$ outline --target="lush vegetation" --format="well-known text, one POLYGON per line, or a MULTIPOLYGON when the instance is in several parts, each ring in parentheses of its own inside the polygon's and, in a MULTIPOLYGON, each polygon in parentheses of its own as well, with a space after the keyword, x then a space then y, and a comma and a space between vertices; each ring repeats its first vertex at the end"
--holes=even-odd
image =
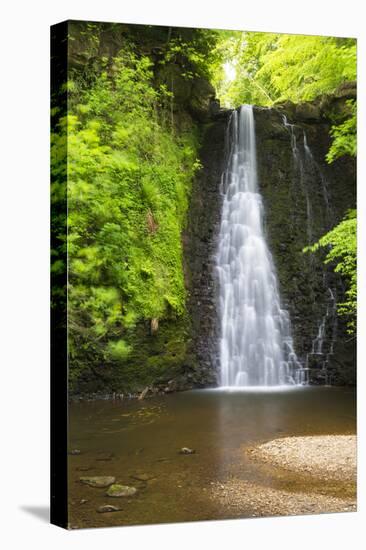
POLYGON ((309 36, 247 32, 232 36, 230 40, 232 60, 236 70, 236 77, 223 88, 224 99, 234 105, 247 102, 262 105, 270 105, 275 102, 289 100, 295 102, 312 99, 320 95, 333 92, 341 83, 356 79, 356 45, 355 40, 316 36, 309 36))
MULTIPOLYGON (((163 341, 170 362, 177 364, 186 353, 189 336, 184 275, 182 240, 193 177, 200 166, 198 158, 200 137, 194 114, 200 107, 200 88, 209 94, 212 83, 223 104, 234 106, 244 103, 271 105, 277 102, 311 100, 320 95, 334 92, 339 85, 356 78, 355 40, 319 37, 90 23, 72 23, 69 39, 70 55, 69 78, 61 93, 67 92, 68 112, 64 117, 56 96, 53 111, 52 154, 54 243, 52 271, 55 275, 64 273, 65 246, 68 250, 68 312, 70 375, 71 384, 87 368, 102 376, 103 368, 127 365, 133 370, 146 359, 148 367, 156 374, 164 363, 164 357, 143 357, 140 334, 154 333, 166 321, 179 324, 180 337, 174 334, 174 326, 163 341), (65 180, 68 184, 67 243, 64 236, 65 180), (228 68, 236 77, 228 78, 228 68)), ((348 315, 350 331, 354 328, 355 299, 356 295, 355 244, 356 219, 354 212, 310 249, 314 252, 323 246, 327 248, 326 262, 336 262, 336 270, 348 280, 347 301, 340 306, 340 313, 348 315)), ((343 155, 356 153, 356 102, 351 100, 346 115, 334 119, 332 145, 327 156, 328 163, 343 155)), ((56 283, 53 288, 53 301, 60 301, 65 293, 56 283)))
MULTIPOLYGON (((235 78, 230 80, 218 79, 217 86, 226 104, 234 106, 245 103, 269 106, 281 102, 291 101, 295 103, 313 100, 318 97, 336 92, 338 87, 356 79, 356 43, 354 39, 313 36, 306 36, 249 32, 231 34, 225 41, 227 55, 235 71, 235 78)), ((355 330, 356 307, 356 214, 353 210, 352 214, 346 213, 343 221, 306 251, 314 252, 320 248, 326 248, 328 252, 324 261, 335 266, 335 271, 341 273, 347 283, 346 302, 339 305, 339 314, 347 316, 350 333, 355 330)), ((342 114, 334 114, 331 132, 332 142, 326 157, 327 162, 331 163, 344 155, 356 156, 356 117, 357 103, 352 99, 347 102, 348 109, 342 114)))
MULTIPOLYGON (((227 60, 235 71, 235 79, 217 79, 216 85, 225 104, 235 106, 245 103, 268 106, 285 101, 297 102, 312 100, 322 95, 335 92, 340 85, 356 79, 356 43, 355 39, 249 32, 233 33, 224 41, 227 60)), ((356 102, 350 99, 347 117, 335 117, 332 133, 333 141, 326 160, 330 162, 344 154, 356 154, 356 102)))
MULTIPOLYGON (((114 57, 102 56, 96 65, 70 71, 67 84, 68 100, 68 115, 59 118, 52 136, 53 195, 55 200, 66 179, 65 153, 67 145, 68 219, 68 313, 70 368, 71 382, 78 377, 84 366, 122 363, 133 354, 133 338, 137 324, 145 323, 145 333, 156 330, 160 320, 186 318, 186 293, 184 281, 181 234, 185 224, 192 179, 200 165, 197 156, 199 136, 192 119, 186 119, 183 129, 176 124, 178 115, 172 105, 173 95, 166 85, 155 80, 156 65, 162 67, 178 56, 187 71, 182 77, 188 80, 208 76, 208 64, 204 62, 204 56, 211 48, 215 35, 203 30, 194 43, 185 41, 182 35, 169 36, 169 48, 164 41, 164 49, 158 51, 158 57, 137 54, 132 35, 114 57)), ((81 34, 89 54, 98 38, 96 24, 83 24, 81 34)), ((55 250, 54 272, 65 269, 55 250)), ((155 38, 147 27, 146 44, 155 38)), ((57 118, 57 105, 52 114, 57 118)), ((82 39, 71 35, 70 40, 82 39)))
POLYGON ((327 251, 325 263, 335 263, 336 265, 334 270, 342 275, 347 282, 346 301, 338 305, 338 310, 341 315, 347 316, 349 332, 351 333, 355 332, 357 307, 357 280, 356 276, 357 260, 357 231, 356 210, 350 210, 345 217, 335 228, 319 239, 319 241, 312 246, 306 248, 305 251, 314 252, 324 247, 327 251))

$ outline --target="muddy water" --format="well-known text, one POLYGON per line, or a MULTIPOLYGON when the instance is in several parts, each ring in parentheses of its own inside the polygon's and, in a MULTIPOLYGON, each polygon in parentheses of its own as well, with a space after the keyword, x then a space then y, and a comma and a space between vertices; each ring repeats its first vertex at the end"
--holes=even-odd
MULTIPOLYGON (((246 449, 258 443, 278 437, 295 435, 354 434, 356 429, 355 395, 352 389, 326 388, 298 388, 275 392, 240 392, 213 390, 191 391, 138 401, 100 401, 72 403, 70 407, 70 425, 69 444, 70 450, 80 449, 80 454, 69 454, 69 521, 71 528, 187 521, 253 516, 252 505, 243 498, 242 506, 234 514, 230 507, 223 507, 211 488, 236 479, 272 489, 303 490, 305 480, 299 475, 278 473, 266 465, 254 463, 246 449), (80 483, 79 477, 89 475, 113 475, 119 483, 135 486, 139 490, 134 497, 112 498, 105 495, 106 489, 92 488, 80 483), (98 513, 97 508, 105 504, 112 504, 123 509, 117 512, 98 513), (183 455, 178 452, 184 446, 195 450, 195 454, 183 455)), ((307 479, 307 491, 324 491, 324 482, 319 486, 307 479)), ((346 488, 332 485, 328 492, 335 495, 346 488)))

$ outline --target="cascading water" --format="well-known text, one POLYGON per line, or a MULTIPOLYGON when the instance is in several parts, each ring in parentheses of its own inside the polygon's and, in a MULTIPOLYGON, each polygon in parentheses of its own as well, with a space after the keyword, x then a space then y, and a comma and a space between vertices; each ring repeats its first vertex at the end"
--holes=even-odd
POLYGON ((252 106, 244 105, 238 111, 234 111, 229 122, 230 151, 226 170, 222 179, 223 205, 216 266, 219 280, 219 310, 221 326, 220 351, 221 373, 221 386, 268 386, 291 385, 298 381, 295 373, 302 368, 294 352, 288 312, 280 308, 280 299, 275 269, 272 258, 265 240, 262 220, 263 208, 261 197, 258 191, 254 116, 252 106))
MULTIPOLYGON (((282 115, 283 124, 290 134, 290 138, 291 148, 294 160, 295 176, 295 181, 300 187, 303 193, 306 202, 307 226, 307 230, 308 244, 312 244, 314 240, 313 233, 313 222, 312 207, 308 189, 304 179, 305 170, 311 173, 313 178, 317 180, 321 189, 324 200, 324 209, 326 222, 329 229, 334 224, 333 213, 330 207, 328 185, 326 180, 320 167, 316 161, 308 144, 305 130, 303 130, 303 148, 298 148, 295 129, 300 129, 294 124, 290 124, 285 115, 282 115)), ((311 351, 306 354, 305 366, 298 370, 296 374, 297 380, 306 383, 309 379, 309 374, 310 368, 321 368, 325 383, 328 384, 331 378, 328 374, 327 370, 330 356, 332 356, 337 333, 337 312, 336 291, 329 286, 326 272, 324 272, 323 280, 324 288, 327 294, 326 309, 322 317, 319 322, 316 335, 312 341, 311 351)), ((309 255, 309 262, 311 266, 313 258, 309 255)))

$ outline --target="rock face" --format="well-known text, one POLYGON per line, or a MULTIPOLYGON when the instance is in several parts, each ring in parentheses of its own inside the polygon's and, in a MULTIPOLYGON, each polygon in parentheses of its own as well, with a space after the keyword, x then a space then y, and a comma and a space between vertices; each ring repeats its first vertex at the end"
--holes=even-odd
MULTIPOLYGON (((330 145, 331 114, 344 112, 347 107, 346 100, 352 96, 354 90, 350 88, 330 98, 326 97, 317 101, 300 105, 286 104, 273 109, 255 108, 258 175, 260 191, 264 200, 266 233, 278 274, 282 303, 290 314, 296 352, 303 365, 309 368, 309 381, 313 384, 351 385, 355 383, 355 344, 346 332, 344 321, 336 315, 337 304, 343 301, 345 291, 341 278, 323 263, 324 253, 306 254, 302 252, 304 247, 315 242, 342 219, 348 209, 355 207, 356 194, 355 175, 356 166, 353 158, 345 157, 329 165, 324 160, 330 145)), ((190 291, 189 307, 192 320, 192 347, 207 385, 212 385, 218 378, 218 330, 214 268, 221 207, 220 181, 225 161, 225 142, 226 126, 230 112, 220 112, 211 123, 205 125, 201 159, 203 167, 193 189, 185 245, 187 284, 190 291)))
POLYGON ((187 80, 183 75, 184 69, 176 63, 171 63, 166 65, 158 71, 156 78, 158 85, 164 85, 170 92, 174 94, 174 99, 173 108, 175 112, 184 110, 188 113, 196 120, 203 122, 209 119, 211 103, 215 101, 215 91, 212 85, 205 79, 201 77, 197 77, 191 80, 187 80))
POLYGON ((257 140, 257 154, 259 183, 265 206, 265 223, 270 248, 275 260, 283 303, 290 313, 295 349, 303 365, 309 367, 310 383, 351 384, 355 383, 355 356, 354 343, 347 334, 343 320, 337 316, 336 307, 344 298, 344 288, 341 278, 333 272, 332 267, 323 265, 324 253, 306 254, 302 252, 304 247, 315 242, 342 219, 348 209, 355 207, 355 160, 349 157, 340 159, 330 165, 324 160, 330 144, 329 132, 331 123, 318 108, 317 118, 312 110, 313 118, 304 120, 305 107, 294 111, 303 113, 299 119, 287 117, 293 126, 285 126, 283 118, 285 111, 280 109, 255 109, 257 140))
POLYGON ((218 338, 218 326, 216 310, 216 293, 214 271, 215 263, 214 256, 216 251, 221 211, 221 204, 220 183, 225 164, 226 130, 231 111, 221 111, 213 117, 211 122, 203 125, 203 139, 200 159, 203 166, 198 175, 193 185, 189 210, 188 226, 184 238, 185 270, 186 285, 189 290, 189 300, 188 304, 192 327, 192 348, 200 367, 201 383, 207 386, 216 385, 218 372, 217 342, 218 338))

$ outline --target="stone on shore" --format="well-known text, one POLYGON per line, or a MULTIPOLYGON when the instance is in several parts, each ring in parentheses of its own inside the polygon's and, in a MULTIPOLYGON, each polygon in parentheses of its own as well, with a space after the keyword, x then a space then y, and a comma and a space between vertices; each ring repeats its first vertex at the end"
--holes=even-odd
POLYGON ((97 510, 98 513, 104 513, 121 511, 122 509, 118 507, 111 505, 101 505, 97 510))
POLYGON ((90 477, 80 477, 80 482, 87 485, 91 487, 100 488, 104 488, 109 486, 116 482, 116 478, 112 476, 92 476, 90 477))
POLYGON ((196 451, 193 449, 186 447, 182 447, 179 452, 181 454, 187 455, 194 454, 196 451))
POLYGON ((122 485, 118 484, 114 484, 109 487, 109 488, 106 494, 110 497, 127 497, 135 495, 137 491, 136 487, 122 485))

